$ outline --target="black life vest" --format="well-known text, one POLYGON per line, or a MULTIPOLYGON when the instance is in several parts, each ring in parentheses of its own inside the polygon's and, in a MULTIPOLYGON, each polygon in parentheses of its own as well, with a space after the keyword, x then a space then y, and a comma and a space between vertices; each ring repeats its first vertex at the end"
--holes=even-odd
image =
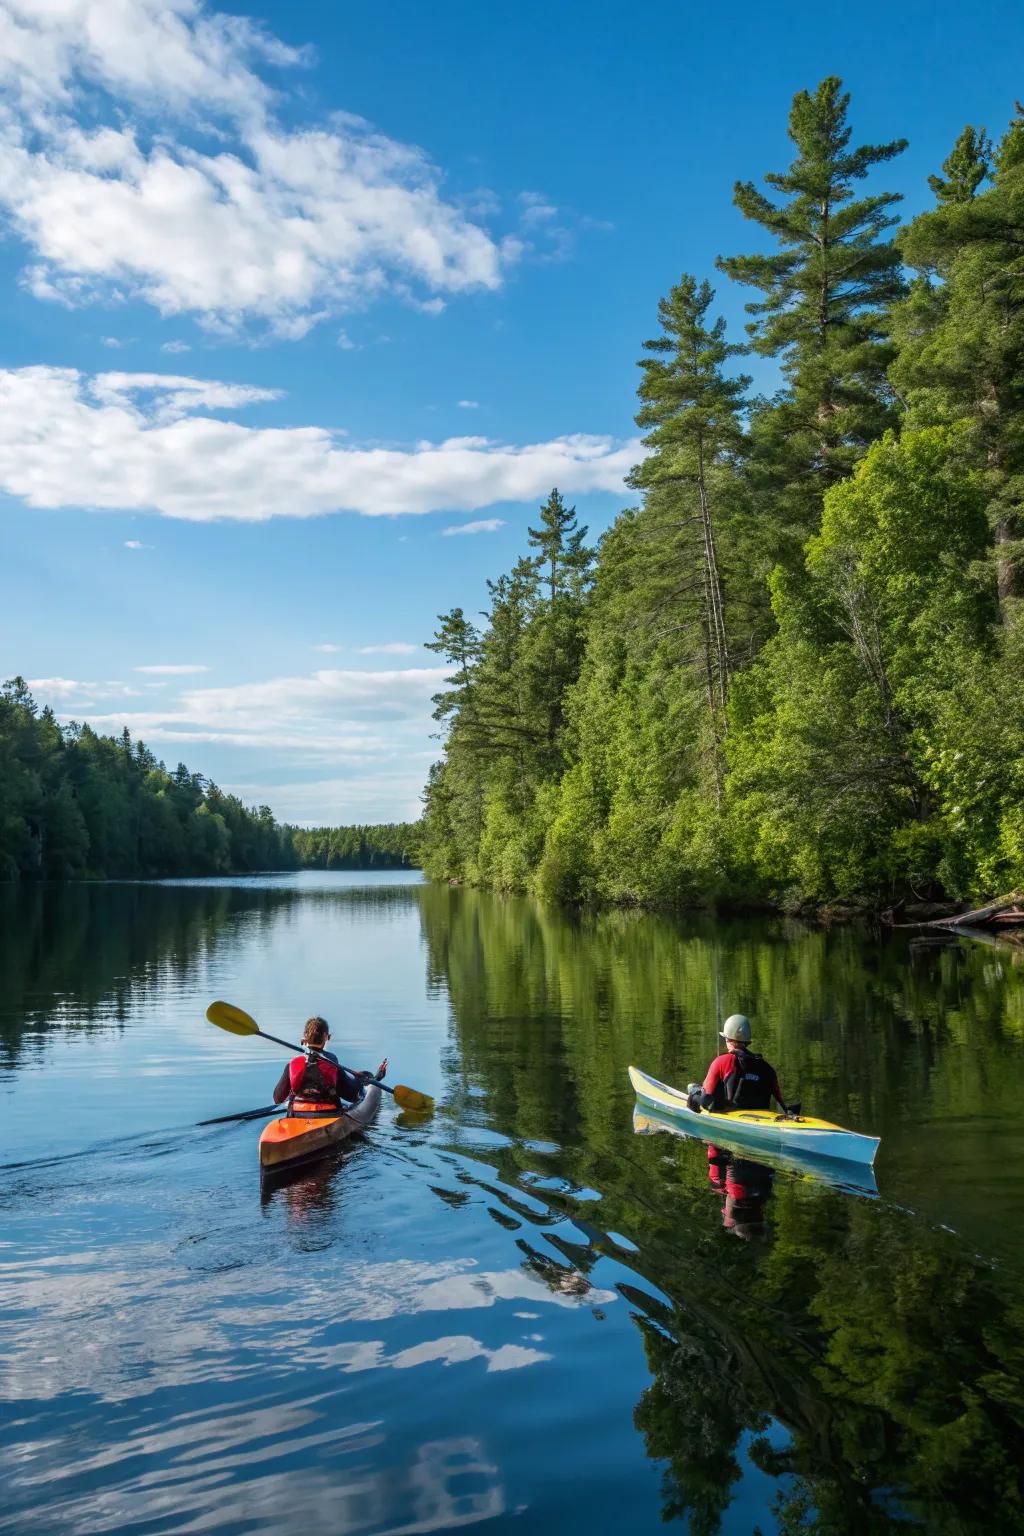
POLYGON ((770 1109, 775 1071, 764 1058, 746 1049, 733 1052, 734 1067, 724 1081, 726 1110, 765 1110, 770 1109))

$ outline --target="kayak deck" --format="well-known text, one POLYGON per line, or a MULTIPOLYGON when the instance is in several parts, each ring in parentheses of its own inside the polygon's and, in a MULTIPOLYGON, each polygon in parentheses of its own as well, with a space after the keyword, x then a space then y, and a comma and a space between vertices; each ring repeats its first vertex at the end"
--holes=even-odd
POLYGON ((269 1172, 290 1167, 319 1156, 371 1124, 379 1108, 382 1092, 375 1083, 369 1083, 359 1099, 342 1111, 321 1111, 287 1114, 265 1126, 259 1141, 259 1158, 262 1171, 269 1172))
POLYGON ((728 1113, 690 1109, 686 1092, 670 1087, 630 1065, 629 1077, 638 1098, 685 1124, 692 1133, 705 1140, 729 1140, 823 1158, 872 1166, 880 1140, 851 1131, 827 1121, 808 1116, 786 1117, 769 1110, 739 1110, 728 1113))

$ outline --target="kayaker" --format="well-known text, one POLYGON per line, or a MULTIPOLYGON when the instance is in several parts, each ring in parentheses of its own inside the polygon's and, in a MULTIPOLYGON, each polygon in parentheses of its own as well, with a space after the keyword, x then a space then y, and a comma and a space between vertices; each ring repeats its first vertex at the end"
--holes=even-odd
MULTIPOLYGON (((336 1107, 343 1101, 352 1103, 360 1097, 364 1084, 374 1078, 370 1072, 353 1073, 339 1064, 336 1056, 325 1049, 331 1034, 326 1020, 319 1016, 314 1016, 306 1021, 302 1041, 305 1053, 294 1058, 285 1068, 273 1092, 274 1103, 282 1103, 292 1095, 306 1102, 336 1107)), ((379 1079, 386 1073, 387 1063, 386 1057, 376 1075, 379 1079)))
POLYGON ((712 1061, 702 1085, 691 1084, 688 1093, 690 1108, 697 1110, 711 1110, 722 1113, 738 1110, 768 1110, 773 1097, 785 1112, 787 1107, 782 1095, 775 1069, 762 1057, 750 1049, 752 1034, 750 1022, 744 1015, 734 1014, 727 1019, 720 1033, 728 1049, 712 1061))

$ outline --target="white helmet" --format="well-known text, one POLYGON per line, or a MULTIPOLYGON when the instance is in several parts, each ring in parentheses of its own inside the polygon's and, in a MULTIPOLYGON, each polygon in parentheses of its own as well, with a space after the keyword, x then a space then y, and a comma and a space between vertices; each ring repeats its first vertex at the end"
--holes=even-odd
POLYGON ((750 1023, 747 1017, 741 1014, 734 1014, 727 1019, 720 1033, 728 1041, 736 1041, 748 1045, 753 1037, 750 1023))

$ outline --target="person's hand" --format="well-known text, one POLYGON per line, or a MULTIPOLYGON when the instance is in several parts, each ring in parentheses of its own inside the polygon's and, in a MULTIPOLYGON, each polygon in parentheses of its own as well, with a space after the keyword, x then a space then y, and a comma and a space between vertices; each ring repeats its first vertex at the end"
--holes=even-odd
POLYGON ((386 1073, 388 1065, 388 1058, 385 1057, 379 1066, 376 1075, 377 1080, 382 1079, 386 1073))

